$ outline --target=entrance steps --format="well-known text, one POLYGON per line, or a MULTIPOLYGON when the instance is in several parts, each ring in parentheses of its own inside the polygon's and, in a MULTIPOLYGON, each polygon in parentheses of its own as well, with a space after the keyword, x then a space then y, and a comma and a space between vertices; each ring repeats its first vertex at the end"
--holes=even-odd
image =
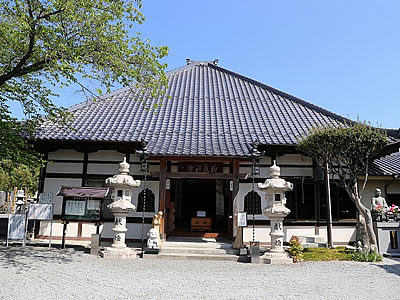
POLYGON ((158 258, 166 259, 170 258, 177 259, 186 259, 209 260, 217 260, 238 261, 239 257, 239 252, 237 249, 233 249, 232 243, 227 240, 211 238, 191 237, 169 237, 162 245, 162 247, 158 255, 152 255, 158 258))
POLYGON ((317 247, 325 248, 327 247, 327 243, 324 241, 324 237, 323 236, 313 235, 298 235, 299 240, 302 246, 306 248, 319 248, 317 247))

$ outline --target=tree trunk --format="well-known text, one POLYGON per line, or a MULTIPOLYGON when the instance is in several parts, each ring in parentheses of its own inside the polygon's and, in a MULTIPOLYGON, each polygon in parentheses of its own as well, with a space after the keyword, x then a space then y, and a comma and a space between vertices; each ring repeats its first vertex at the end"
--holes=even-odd
POLYGON ((370 245, 370 250, 375 251, 377 250, 377 241, 375 233, 373 229, 372 218, 371 214, 368 208, 365 207, 361 202, 360 198, 358 196, 355 200, 355 202, 358 209, 360 213, 361 213, 365 220, 365 227, 368 237, 370 245))
POLYGON ((361 199, 359 196, 357 182, 353 188, 353 192, 351 196, 358 210, 364 218, 364 224, 366 232, 368 237, 369 243, 368 248, 369 246, 369 250, 376 251, 377 251, 377 241, 375 233, 373 229, 372 218, 370 210, 362 204, 361 199))

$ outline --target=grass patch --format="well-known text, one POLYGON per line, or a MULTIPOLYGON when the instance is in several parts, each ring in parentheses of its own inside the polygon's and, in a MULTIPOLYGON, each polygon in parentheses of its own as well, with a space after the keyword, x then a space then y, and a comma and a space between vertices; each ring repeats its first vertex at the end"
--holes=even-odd
POLYGON ((354 250, 348 249, 344 247, 337 247, 333 249, 323 248, 305 248, 303 251, 303 260, 306 261, 327 261, 336 260, 345 261, 349 261, 353 260, 352 255, 354 254, 354 250))

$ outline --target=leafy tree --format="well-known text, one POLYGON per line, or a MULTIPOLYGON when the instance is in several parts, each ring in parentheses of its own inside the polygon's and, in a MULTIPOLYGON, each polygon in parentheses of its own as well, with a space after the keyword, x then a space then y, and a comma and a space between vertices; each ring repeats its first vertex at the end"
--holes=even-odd
POLYGON ((21 164, 16 166, 11 160, 5 160, 0 162, 0 190, 11 191, 16 187, 19 189, 28 188, 29 192, 31 196, 35 193, 38 187, 39 174, 40 168, 38 167, 31 167, 21 164))
POLYGON ((309 134, 301 139, 298 144, 298 149, 315 159, 318 164, 324 168, 328 166, 329 172, 338 176, 340 185, 344 187, 351 200, 354 202, 359 212, 364 218, 363 224, 368 240, 370 250, 376 250, 377 244, 376 237, 373 228, 370 210, 362 204, 361 200, 368 178, 368 163, 378 156, 388 142, 386 134, 380 130, 367 125, 367 124, 358 122, 349 126, 335 127, 324 127, 312 129, 309 134), (359 188, 358 179, 360 175, 366 175, 361 189, 359 188))
MULTIPOLYGON (((144 17, 140 11, 142 0, 0 0, 0 42, 2 46, 0 50, 0 128, 7 127, 6 132, 1 131, 0 147, 6 148, 11 144, 21 144, 20 134, 14 134, 21 129, 31 130, 42 115, 55 121, 65 120, 69 117, 65 109, 57 107, 51 100, 55 95, 52 89, 76 84, 88 98, 98 96, 102 90, 108 91, 117 86, 140 86, 149 90, 155 95, 166 86, 167 80, 164 71, 166 65, 159 60, 168 54, 168 47, 153 47, 149 41, 141 38, 140 34, 130 35, 136 27, 144 21, 144 17), (11 116, 8 105, 11 101, 16 101, 20 103, 27 120, 22 124, 18 124, 11 116)), ((0 151, 0 159, 15 158, 14 153, 0 151)))

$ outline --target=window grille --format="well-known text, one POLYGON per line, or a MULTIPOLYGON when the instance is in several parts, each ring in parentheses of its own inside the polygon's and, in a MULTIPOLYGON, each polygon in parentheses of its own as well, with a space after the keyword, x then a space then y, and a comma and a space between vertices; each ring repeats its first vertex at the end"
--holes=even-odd
POLYGON ((256 192, 251 191, 245 196, 244 201, 244 211, 248 213, 249 214, 260 214, 262 213, 261 208, 261 196, 256 192))
POLYGON ((154 194, 150 189, 146 188, 141 191, 138 196, 137 210, 135 211, 139 212, 143 212, 144 196, 144 192, 146 189, 146 197, 145 212, 155 212, 155 196, 154 194))

